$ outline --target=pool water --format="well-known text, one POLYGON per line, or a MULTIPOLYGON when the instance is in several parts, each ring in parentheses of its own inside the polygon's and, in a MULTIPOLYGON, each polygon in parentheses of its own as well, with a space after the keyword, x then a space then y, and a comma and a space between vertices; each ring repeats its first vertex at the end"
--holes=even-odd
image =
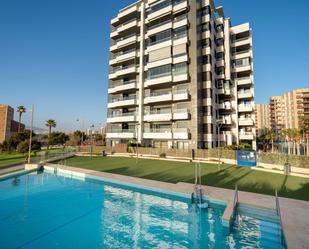
POLYGON ((282 248, 279 240, 273 239, 267 244, 268 240, 263 240, 263 236, 280 236, 280 227, 276 221, 267 221, 267 227, 264 221, 244 215, 239 214, 232 233, 228 234, 224 233, 221 222, 221 217, 225 209, 224 205, 211 204, 209 209, 200 210, 191 205, 189 198, 160 193, 98 181, 84 181, 50 173, 29 174, 6 180, 0 182, 0 248, 29 248, 33 249, 66 248, 85 248, 89 249, 96 248, 224 248, 282 248))

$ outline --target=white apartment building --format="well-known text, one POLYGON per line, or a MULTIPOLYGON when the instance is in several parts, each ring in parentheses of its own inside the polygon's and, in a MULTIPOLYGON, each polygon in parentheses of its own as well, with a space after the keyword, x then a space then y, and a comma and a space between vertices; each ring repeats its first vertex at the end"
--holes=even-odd
POLYGON ((141 0, 121 10, 115 18, 111 20, 108 102, 108 111, 106 137, 109 144, 126 143, 131 140, 136 140, 144 146, 175 148, 211 148, 226 145, 238 144, 242 142, 250 143, 255 149, 255 117, 252 40, 250 27, 248 23, 232 26, 229 18, 225 16, 222 6, 216 7, 212 0, 141 0))

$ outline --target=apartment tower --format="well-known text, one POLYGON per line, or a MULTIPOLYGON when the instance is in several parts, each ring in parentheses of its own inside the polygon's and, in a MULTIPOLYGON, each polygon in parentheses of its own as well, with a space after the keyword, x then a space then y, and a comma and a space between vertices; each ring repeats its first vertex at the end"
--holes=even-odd
MULTIPOLYGON (((19 124, 17 121, 14 121, 14 110, 11 106, 7 105, 0 104, 0 143, 8 139, 18 132, 18 128, 19 124)), ((24 124, 20 124, 20 128, 22 132, 25 128, 25 126, 24 124)))
POLYGON ((242 142, 251 143, 255 149, 255 119, 252 42, 251 31, 248 23, 232 26, 229 18, 225 16, 222 6, 216 7, 212 0, 141 0, 121 10, 115 18, 111 20, 108 103, 107 131, 106 135, 108 144, 126 143, 131 140, 136 140, 144 146, 175 148, 211 148, 226 145, 238 144, 242 142))
POLYGON ((279 133, 284 129, 300 128, 300 122, 301 124, 300 117, 303 116, 309 116, 309 88, 305 88, 301 89, 298 89, 290 91, 286 93, 281 96, 274 96, 270 97, 270 109, 271 125, 271 129, 276 132, 279 133))
POLYGON ((265 134, 271 130, 271 124, 270 126, 271 121, 270 114, 270 105, 268 104, 256 104, 256 112, 255 116, 256 120, 255 119, 256 128, 256 132, 257 136, 260 136, 265 134))

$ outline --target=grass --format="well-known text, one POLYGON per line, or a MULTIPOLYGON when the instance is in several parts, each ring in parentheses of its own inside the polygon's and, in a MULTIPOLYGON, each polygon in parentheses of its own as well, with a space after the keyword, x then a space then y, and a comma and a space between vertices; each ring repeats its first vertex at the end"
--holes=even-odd
MULTIPOLYGON (((234 189, 237 183, 239 190, 270 195, 274 195, 275 189, 277 189, 280 196, 284 197, 309 201, 309 178, 304 178, 252 170, 248 167, 240 167, 233 165, 221 164, 221 170, 218 169, 216 164, 212 164, 202 163, 202 184, 212 186, 231 189, 234 189)), ((75 167, 130 176, 173 183, 183 182, 194 183, 194 163, 156 160, 148 159, 139 159, 137 164, 135 158, 119 157, 74 157, 66 160, 66 164, 75 167)))
POLYGON ((23 154, 15 152, 8 153, 6 152, 1 152, 0 155, 0 168, 2 168, 11 165, 20 163, 24 163, 26 158, 27 157, 23 154))

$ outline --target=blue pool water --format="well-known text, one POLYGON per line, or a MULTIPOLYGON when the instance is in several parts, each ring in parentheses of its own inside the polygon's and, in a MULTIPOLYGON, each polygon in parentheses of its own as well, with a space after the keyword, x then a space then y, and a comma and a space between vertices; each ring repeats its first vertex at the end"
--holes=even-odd
POLYGON ((281 229, 276 220, 265 221, 261 219, 254 218, 247 214, 238 214, 231 234, 223 233, 221 219, 225 206, 216 204, 210 204, 210 208, 203 210, 198 210, 190 204, 190 200, 184 197, 156 193, 145 190, 96 181, 84 181, 50 173, 37 174, 29 174, 6 180, 0 182, 0 248, 25 248, 38 249, 61 248, 85 248, 89 249, 96 248, 212 248, 285 248, 280 245, 281 229))

